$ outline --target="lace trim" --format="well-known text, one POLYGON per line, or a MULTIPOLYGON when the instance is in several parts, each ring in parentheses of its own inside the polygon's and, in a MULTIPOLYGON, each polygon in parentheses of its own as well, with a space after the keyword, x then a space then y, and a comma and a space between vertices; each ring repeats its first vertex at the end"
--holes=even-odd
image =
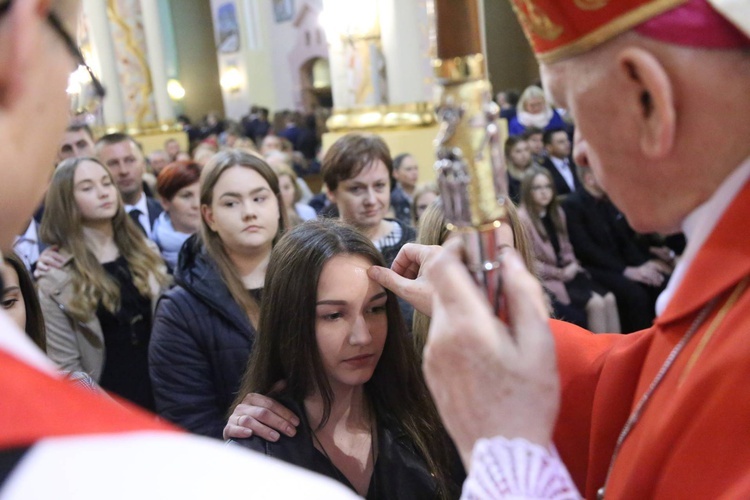
POLYGON ((463 486, 462 499, 467 500, 513 499, 536 499, 569 500, 582 498, 552 444, 548 449, 519 438, 509 440, 503 437, 496 437, 491 439, 481 439, 474 445, 471 470, 463 486))

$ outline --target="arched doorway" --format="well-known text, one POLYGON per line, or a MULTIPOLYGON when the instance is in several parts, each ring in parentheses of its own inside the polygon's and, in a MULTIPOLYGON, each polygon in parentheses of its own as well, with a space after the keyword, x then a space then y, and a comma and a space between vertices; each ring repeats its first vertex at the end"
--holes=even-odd
POLYGON ((333 103, 331 85, 331 80, 329 62, 327 58, 317 57, 306 60, 300 68, 301 96, 304 109, 308 112, 312 112, 320 107, 332 109, 333 103))

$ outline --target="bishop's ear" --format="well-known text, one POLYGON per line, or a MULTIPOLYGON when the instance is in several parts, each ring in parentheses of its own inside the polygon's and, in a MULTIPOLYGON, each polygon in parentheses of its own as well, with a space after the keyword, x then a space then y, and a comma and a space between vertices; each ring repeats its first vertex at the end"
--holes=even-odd
POLYGON ((629 103, 628 109, 637 114, 634 117, 637 122, 641 151, 648 158, 659 159, 667 155, 673 148, 676 122, 673 88, 668 73, 657 58, 650 52, 641 48, 629 47, 618 53, 618 66, 625 81, 627 90, 625 97, 629 103))

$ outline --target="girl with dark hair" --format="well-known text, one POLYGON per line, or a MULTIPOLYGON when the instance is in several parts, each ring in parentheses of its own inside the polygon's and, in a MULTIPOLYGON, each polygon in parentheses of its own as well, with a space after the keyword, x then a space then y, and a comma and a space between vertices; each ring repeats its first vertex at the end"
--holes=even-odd
POLYGON ((56 169, 45 202, 46 209, 40 230, 41 239, 48 244, 57 246, 66 261, 61 269, 52 269, 38 281, 40 302, 45 319, 47 354, 63 371, 85 371, 102 387, 148 409, 153 409, 153 398, 148 374, 147 353, 151 329, 152 310, 162 289, 168 282, 161 259, 126 213, 109 170, 93 158, 75 158, 63 161, 56 169))
POLYGON ((5 266, 1 266, 3 287, 1 306, 20 328, 25 331, 28 335, 41 350, 46 351, 46 332, 42 313, 34 284, 24 264, 15 254, 4 255, 5 266))
POLYGON ((568 235, 564 212, 558 202, 552 177, 546 168, 533 167, 525 173, 521 183, 521 206, 519 214, 533 245, 536 269, 545 288, 557 302, 566 308, 569 315, 561 314, 562 318, 599 333, 607 332, 616 333, 621 331, 615 298, 612 293, 596 285, 581 266, 576 258, 568 235))
POLYGON ((250 392, 269 394, 278 380, 286 380, 286 387, 278 400, 298 414, 302 422, 295 436, 270 443, 256 437, 237 441, 241 445, 312 470, 342 482, 366 498, 447 498, 458 495, 462 478, 451 473, 451 445, 443 429, 421 374, 418 361, 409 344, 395 296, 370 279, 366 271, 373 265, 384 265, 383 258, 368 239, 353 228, 331 221, 306 222, 285 235, 273 251, 268 271, 259 325, 260 332, 239 392, 242 396, 250 392))
POLYGON ((154 223, 152 231, 152 239, 157 245, 171 273, 176 268, 178 252, 187 238, 198 231, 200 226, 199 181, 201 170, 197 163, 186 161, 179 161, 168 164, 158 175, 156 188, 161 200, 164 210, 154 223))
POLYGON ((241 151, 228 150, 216 154, 203 169, 200 180, 201 232, 189 238, 183 245, 174 274, 177 286, 163 296, 156 313, 149 356, 150 369, 158 414, 194 433, 220 438, 227 411, 236 394, 245 364, 255 341, 261 291, 272 247, 287 226, 286 212, 282 203, 278 180, 272 169, 262 159, 241 151))

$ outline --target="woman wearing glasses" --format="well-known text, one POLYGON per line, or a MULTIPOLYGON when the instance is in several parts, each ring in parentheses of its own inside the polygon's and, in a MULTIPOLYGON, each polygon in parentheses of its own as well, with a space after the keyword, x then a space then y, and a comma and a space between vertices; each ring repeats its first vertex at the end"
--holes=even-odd
MULTIPOLYGON (((599 290, 576 259, 568 236, 564 213, 557 200, 553 180, 547 169, 533 167, 524 174, 521 184, 521 205, 519 215, 530 237, 533 246, 537 271, 546 289, 558 303, 584 317, 586 322, 580 325, 598 333, 616 333, 620 331, 620 326, 616 302, 613 294, 605 290, 599 290)), ((564 319, 573 321, 573 316, 564 319)))

